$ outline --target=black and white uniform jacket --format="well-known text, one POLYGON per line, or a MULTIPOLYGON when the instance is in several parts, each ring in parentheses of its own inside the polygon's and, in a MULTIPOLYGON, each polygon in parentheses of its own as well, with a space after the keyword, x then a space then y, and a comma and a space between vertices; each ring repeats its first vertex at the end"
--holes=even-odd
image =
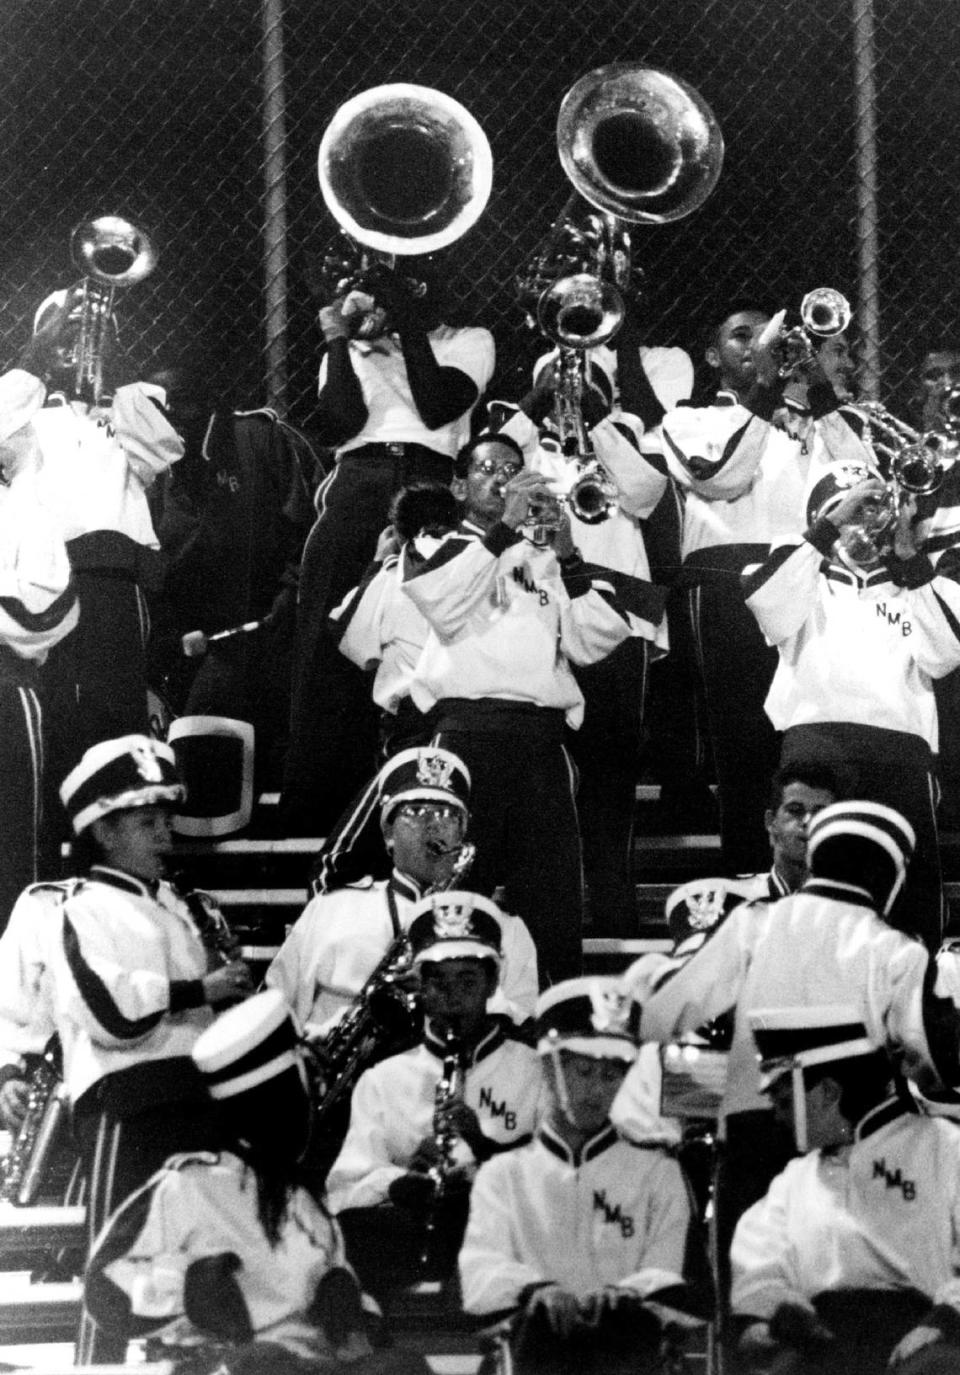
POLYGON ((951 1085, 960 1080, 960 956, 945 950, 932 957, 918 940, 892 929, 878 916, 865 892, 811 877, 797 893, 772 904, 761 901, 737 907, 686 965, 657 987, 642 1007, 641 1039, 668 1043, 732 1009, 736 1010, 723 1115, 769 1106, 759 1090, 759 1069, 747 1014, 757 1008, 835 1005, 856 1006, 875 1044, 906 1050, 909 1063, 951 1085))
POLYGON ((226 1152, 176 1155, 115 1212, 96 1241, 87 1267, 85 1295, 90 1312, 112 1331, 123 1330, 130 1338, 152 1332, 171 1343, 195 1342, 201 1334, 186 1315, 185 1288, 187 1269, 194 1260, 231 1253, 241 1261, 235 1276, 256 1337, 286 1344, 292 1339, 309 1340, 317 1335, 304 1316, 322 1277, 333 1268, 348 1268, 338 1225, 302 1187, 294 1191, 281 1225, 279 1243, 272 1247, 259 1219, 257 1179, 252 1169, 235 1154, 226 1152))
POLYGON ((547 1122, 531 1144, 488 1161, 479 1171, 471 1195, 470 1216, 459 1263, 465 1310, 475 1314, 494 1313, 520 1305, 531 1288, 554 1282, 580 1298, 610 1286, 644 1297, 682 1284, 691 1218, 689 1192, 677 1162, 659 1149, 649 1149, 627 1142, 609 1123, 575 1155, 547 1122))
POLYGON ((185 901, 167 881, 154 886, 106 866, 94 866, 88 879, 79 883, 63 906, 61 936, 52 957, 56 1019, 63 1046, 65 1083, 72 1104, 103 1077, 139 1064, 187 1058, 199 1033, 212 1021, 213 1013, 204 1003, 202 979, 212 966, 194 918, 185 901))
MULTIPOLYGON (((444 1045, 428 1033, 424 1041, 409 1051, 383 1061, 362 1074, 353 1092, 349 1133, 327 1179, 328 1203, 335 1214, 347 1208, 371 1206, 386 1200, 390 1184, 406 1172, 412 1157, 424 1138, 433 1134, 436 1091, 443 1072, 444 1045)), ((497 1018, 463 1067, 461 1099, 476 1113, 484 1135, 498 1150, 532 1136, 542 1111, 542 1079, 540 1061, 532 1047, 517 1039, 509 1023, 497 1018)), ((476 1165, 471 1150, 459 1139, 454 1147, 456 1165, 476 1165)))
POLYGON ((763 564, 745 571, 744 593, 767 641, 779 649, 779 663, 766 703, 767 714, 777 730, 828 722, 844 722, 913 735, 934 754, 937 750, 937 717, 931 679, 946 675, 960 664, 960 549, 946 550, 935 565, 923 552, 908 560, 892 559, 875 569, 854 571, 830 557, 839 531, 827 517, 805 531, 777 545, 763 564))
POLYGON ((427 562, 416 563, 404 552, 404 588, 432 627, 411 685, 412 701, 425 713, 443 698, 498 699, 564 711, 569 726, 578 728, 583 718, 583 697, 569 665, 601 661, 632 633, 609 579, 575 555, 561 565, 550 547, 539 548, 499 521, 486 533, 465 521, 458 531, 446 536, 427 562))
MULTIPOLYGON (((326 1031, 348 1010, 396 937, 409 928, 416 905, 423 895, 412 879, 394 870, 391 880, 375 881, 368 878, 329 893, 318 894, 306 906, 267 971, 266 983, 283 994, 302 1025, 326 1031)), ((501 924, 503 957, 499 987, 489 1002, 492 1013, 506 1012, 519 1023, 532 1016, 538 994, 537 954, 528 929, 520 917, 505 916, 501 924)))
POLYGON ((853 1144, 834 1152, 814 1151, 791 1161, 760 1200, 741 1217, 732 1245, 732 1309, 738 1314, 768 1321, 781 1303, 794 1303, 812 1311, 815 1295, 845 1289, 918 1291, 952 1310, 954 1326, 960 1318, 960 1132, 954 1123, 913 1113, 902 1100, 892 1099, 872 1110, 857 1126, 853 1144))

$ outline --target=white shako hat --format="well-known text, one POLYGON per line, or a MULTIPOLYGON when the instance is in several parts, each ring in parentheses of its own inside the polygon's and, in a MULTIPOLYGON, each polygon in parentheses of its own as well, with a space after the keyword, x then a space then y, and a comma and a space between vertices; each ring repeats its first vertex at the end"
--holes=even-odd
POLYGON ((589 976, 559 982, 540 995, 535 1010, 537 1052, 542 1055, 564 1050, 600 1059, 610 1058, 631 1062, 636 1058, 638 1043, 639 1009, 636 1003, 623 992, 618 979, 607 976, 589 976))
POLYGON ((907 868, 915 847, 915 833, 909 822, 894 808, 875 802, 851 800, 831 804, 817 813, 809 823, 807 844, 811 876, 858 887, 868 892, 881 915, 888 915, 905 881, 907 868))
POLYGON ((158 804, 177 805, 185 798, 185 789, 178 772, 175 756, 169 746, 146 735, 132 734, 96 744, 88 749, 60 787, 61 800, 70 817, 75 835, 79 834, 97 820, 111 812, 158 804))
POLYGON ((381 820, 387 821, 395 808, 406 801, 434 801, 454 805, 466 815, 469 803, 471 782, 469 771, 459 756, 447 750, 433 746, 411 748, 400 752, 385 763, 378 776, 378 797, 381 808, 381 820))
POLYGON ((225 1011, 199 1036, 192 1049, 192 1057, 201 1073, 211 1097, 217 1100, 233 1099, 279 1081, 281 1076, 292 1072, 297 1084, 301 1084, 299 1043, 300 1039, 293 1012, 279 991, 270 989, 249 998, 225 1011))
POLYGON ((852 1005, 808 1005, 800 1006, 752 1009, 748 1014, 748 1022, 756 1044, 761 1068, 761 1089, 766 1090, 783 1075, 796 1070, 872 1054, 880 1048, 870 1038, 859 1010, 852 1005))
POLYGON ((414 964, 433 963, 462 958, 484 958, 494 960, 499 968, 502 952, 502 913, 491 900, 481 895, 461 890, 452 890, 426 896, 415 905, 408 933, 414 964))

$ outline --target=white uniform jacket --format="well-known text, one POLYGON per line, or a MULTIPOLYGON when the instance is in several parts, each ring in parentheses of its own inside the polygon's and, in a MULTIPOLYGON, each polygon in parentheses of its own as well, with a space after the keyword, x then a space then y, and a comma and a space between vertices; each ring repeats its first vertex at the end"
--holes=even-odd
MULTIPOLYGON (((434 431, 428 428, 421 419, 411 392, 401 345, 396 335, 386 335, 373 341, 351 340, 349 347, 351 364, 358 379, 368 415, 363 427, 338 449, 342 455, 369 443, 403 442, 416 443, 453 458, 470 436, 470 410, 434 431)), ((486 389, 495 367, 495 348, 492 334, 483 327, 457 328, 441 324, 426 336, 438 365, 458 369, 473 381, 480 396, 486 389)), ((326 355, 320 365, 319 384, 321 391, 326 383, 328 363, 326 355)))
POLYGON ((747 570, 743 581, 747 600, 768 642, 779 649, 779 662, 765 707, 776 730, 822 722, 844 722, 888 729, 918 736, 937 753, 937 714, 931 679, 944 676, 960 664, 960 550, 946 550, 935 567, 925 555, 859 573, 829 559, 838 530, 827 518, 807 530, 805 536, 776 546, 761 566, 747 570))
MULTIPOLYGON (((376 1205, 386 1200, 390 1184, 406 1172, 415 1151, 425 1137, 432 1136, 436 1091, 443 1069, 444 1046, 428 1033, 423 1042, 409 1051, 387 1059, 363 1073, 353 1092, 349 1129, 343 1147, 327 1178, 327 1199, 333 1212, 376 1205)), ((542 1079, 540 1061, 532 1047, 514 1038, 510 1024, 498 1018, 473 1052, 463 1070, 462 1099, 476 1113, 485 1136, 500 1146, 516 1143, 534 1134, 542 1108, 542 1079)), ((456 1163, 470 1166, 475 1163, 471 1150, 459 1139, 455 1146, 456 1163)))
POLYGON ((518 1306, 530 1287, 554 1282, 581 1298, 610 1285, 644 1297, 683 1283, 685 1256, 691 1220, 689 1192, 677 1162, 663 1152, 626 1142, 609 1123, 575 1155, 547 1123, 532 1144, 489 1160, 480 1168, 471 1195, 470 1214, 459 1263, 465 1311, 476 1314, 489 1314, 518 1306))
POLYGON ((96 1240, 87 1267, 85 1293, 90 1312, 112 1330, 125 1330, 130 1337, 153 1331, 172 1343, 196 1339, 197 1331, 185 1314, 184 1288, 187 1269, 193 1260, 234 1252, 242 1262, 235 1274, 257 1338, 282 1340, 282 1324, 302 1319, 323 1276, 334 1267, 348 1268, 338 1225, 303 1188, 296 1190, 290 1202, 278 1245, 272 1248, 259 1220, 256 1176, 243 1160, 229 1152, 176 1155, 114 1214, 96 1240))
MULTIPOLYGON (((591 525, 570 512, 573 541, 585 561, 611 582, 628 617, 633 636, 650 640, 663 652, 668 644, 664 611, 665 591, 652 583, 641 522, 652 514, 666 487, 667 478, 641 456, 642 424, 637 418, 623 414, 607 417, 590 431, 590 440, 596 455, 618 490, 619 506, 605 520, 591 525)), ((561 454, 557 439, 547 431, 543 432, 519 409, 498 428, 521 444, 528 469, 543 474, 556 491, 566 494, 580 473, 577 463, 561 454)))
MULTIPOLYGON (((314 897, 305 908, 266 972, 266 983, 282 992, 302 1025, 327 1030, 349 1008, 399 932, 393 929, 387 884, 393 888, 399 931, 408 930, 415 906, 423 895, 413 881, 395 871, 391 879, 377 882, 369 880, 314 897)), ((518 1022, 532 1017, 539 990, 536 949, 525 923, 518 917, 505 915, 501 925, 503 955, 498 988, 488 1004, 492 1012, 505 1012, 518 1022)))
POLYGON ((421 711, 428 711, 442 698, 493 699, 523 702, 564 711, 568 724, 577 729, 583 718, 583 697, 568 663, 588 664, 602 659, 631 634, 629 622, 602 570, 592 570, 577 557, 561 566, 550 548, 537 548, 501 522, 485 534, 465 521, 460 530, 445 537, 432 557, 417 566, 404 560, 404 587, 432 628, 414 678, 411 695, 421 711))
POLYGON ((747 410, 732 392, 719 392, 714 404, 706 407, 679 407, 665 415, 662 426, 664 453, 668 469, 684 496, 682 559, 706 579, 713 573, 728 575, 765 556, 771 542, 793 535, 804 526, 806 496, 828 463, 844 460, 866 463, 870 456, 842 410, 834 409, 819 415, 807 440, 797 439, 772 424, 770 419, 747 410))
POLYGON ((56 1030, 51 964, 61 937, 62 909, 77 880, 33 884, 22 893, 13 907, 8 924, 0 939, 0 1075, 5 1065, 22 1072, 25 1068, 25 1056, 40 1054, 56 1030))
POLYGON ((780 1303, 794 1303, 812 1311, 815 1295, 843 1289, 918 1290, 936 1304, 948 1304, 960 1316, 960 1130, 952 1123, 910 1112, 900 1100, 890 1100, 870 1112, 857 1126, 853 1145, 834 1153, 815 1151, 791 1161, 771 1185, 765 1197, 749 1209, 739 1221, 731 1247, 733 1312, 768 1321, 780 1303))
POLYGON ((0 445, 0 474, 6 474, 8 485, 0 486, 0 642, 20 658, 43 664, 50 648, 64 638, 76 626, 79 614, 64 538, 50 512, 43 506, 37 474, 27 469, 9 473, 0 445))
POLYGON ((944 951, 933 959, 920 942, 887 926, 864 896, 846 886, 813 877, 795 894, 774 903, 756 902, 736 908, 690 961, 659 985, 642 1007, 641 1038, 667 1044, 727 1011, 736 1010, 723 1115, 769 1106, 759 1090, 759 1068, 747 1018, 750 1009, 826 1005, 857 1006, 872 1040, 881 1045, 905 1048, 911 1067, 923 1067, 950 1086, 960 1079, 957 1049, 960 1029, 960 956, 944 951))
POLYGON ((41 503, 54 519, 63 539, 70 542, 73 565, 110 566, 115 560, 119 537, 154 550, 159 548, 146 499, 146 488, 184 453, 183 442, 155 401, 164 404, 164 388, 140 382, 118 388, 110 408, 95 410, 79 402, 45 405, 48 396, 43 382, 23 369, 14 369, 0 377, 0 466, 35 471, 41 503))
POLYGON ((61 937, 52 962, 56 1016, 63 1045, 65 1083, 72 1104, 103 1076, 136 1064, 188 1056, 198 1035, 212 1021, 212 1010, 203 1004, 202 979, 209 969, 208 954, 187 906, 168 883, 162 882, 154 895, 148 885, 126 874, 97 865, 76 888, 63 906, 61 937))

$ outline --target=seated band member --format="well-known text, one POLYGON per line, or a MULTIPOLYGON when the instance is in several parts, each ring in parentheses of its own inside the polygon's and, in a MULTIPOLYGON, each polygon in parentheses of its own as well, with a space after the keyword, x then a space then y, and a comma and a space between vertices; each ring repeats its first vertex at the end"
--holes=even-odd
MULTIPOLYGON (((263 1370, 283 1352, 287 1358, 276 1367, 290 1372, 347 1366, 361 1375, 391 1368, 388 1355, 372 1351, 380 1328, 376 1306, 363 1295, 346 1261, 338 1225, 303 1185, 297 1170, 310 1136, 311 1092, 293 1019, 280 994, 268 990, 226 1013, 198 1039, 191 1054, 216 1109, 217 1150, 175 1155, 114 1215, 95 1245, 86 1274, 86 1300, 99 1325, 126 1338, 154 1335, 162 1355, 200 1354, 210 1342, 223 1369, 263 1370)), ((410 1369, 426 1369, 417 1359, 410 1369)))
POLYGON ((75 831, 74 852, 78 873, 90 868, 63 904, 61 935, 52 957, 55 1014, 64 1054, 64 1075, 74 1134, 86 1167, 89 1187, 87 1217, 91 1242, 112 1210, 174 1151, 206 1145, 209 1122, 208 1101, 190 1056, 194 1042, 213 1018, 213 1010, 244 997, 253 988, 247 966, 224 952, 222 917, 201 894, 183 895, 162 877, 172 847, 170 812, 184 797, 171 748, 150 738, 134 734, 92 746, 63 782, 61 796, 75 831))
POLYGON ((540 1106, 541 1078, 537 1055, 508 1019, 495 1017, 486 1010, 500 971, 500 928, 492 903, 478 895, 454 891, 425 898, 418 906, 409 932, 415 967, 419 972, 425 1027, 422 1043, 365 1071, 354 1090, 348 1135, 327 1180, 328 1201, 343 1227, 348 1254, 365 1286, 375 1293, 429 1276, 443 1277, 452 1273, 465 1226, 470 1185, 478 1164, 532 1136, 540 1106))
POLYGON ((740 1331, 740 1352, 746 1372, 789 1371, 791 1375, 879 1375, 885 1371, 946 1375, 960 1368, 960 1134, 954 1124, 919 1114, 885 1053, 869 1037, 855 1007, 757 1009, 749 1016, 762 1062, 764 1090, 773 1101, 775 1115, 794 1131, 800 1158, 794 1159, 739 1221, 734 1239, 732 1308, 740 1331))
POLYGON ((519 1371, 654 1370, 665 1321, 673 1322, 680 1313, 700 1312, 707 1296, 689 1287, 693 1219, 689 1191, 677 1162, 660 1149, 645 1149, 620 1137, 609 1119, 610 1106, 636 1053, 635 1017, 613 979, 596 977, 562 982, 543 994, 538 1004, 537 1045, 547 1084, 547 1113, 534 1142, 482 1165, 472 1192, 469 1221, 459 1263, 464 1305, 468 1314, 510 1319, 510 1341, 519 1371))
POLYGON ((550 495, 544 478, 524 469, 521 449, 505 435, 480 435, 458 454, 454 489, 465 514, 459 530, 445 538, 426 562, 404 561, 404 588, 432 627, 410 690, 421 710, 437 709, 437 743, 463 757, 472 777, 472 832, 478 851, 473 883, 487 893, 504 884, 509 908, 525 920, 537 945, 542 982, 580 970, 583 886, 573 770, 564 744, 564 727, 578 728, 583 716, 583 696, 570 666, 600 661, 630 635, 630 624, 609 580, 581 560, 573 544, 568 516, 562 511, 552 547, 539 547, 524 536, 533 509, 550 495))
POLYGON ((852 800, 825 807, 808 824, 809 877, 797 893, 773 903, 755 902, 738 906, 691 959, 648 994, 641 993, 643 1038, 666 1044, 683 1037, 719 1015, 734 1011, 734 1028, 721 1116, 725 1131, 736 1136, 740 1165, 736 1180, 730 1170, 726 1217, 732 1222, 760 1193, 784 1162, 774 1133, 762 1130, 763 1112, 769 1107, 762 1093, 747 1015, 755 1007, 855 1004, 876 1042, 900 1049, 908 1058, 911 1072, 950 1088, 960 1080, 960 1004, 958 955, 945 950, 933 958, 919 941, 891 928, 884 919, 904 882, 914 839, 907 823, 893 808, 852 800))
POLYGON ((339 294, 319 314, 327 351, 320 368, 316 423, 321 442, 336 446, 336 465, 316 494, 318 517, 306 544, 301 567, 290 745, 281 803, 284 826, 304 834, 325 834, 368 773, 375 757, 373 718, 359 673, 342 659, 327 628, 327 615, 357 583, 372 558, 394 494, 407 483, 424 480, 450 483, 453 458, 470 434, 470 416, 494 369, 494 342, 487 329, 453 327, 444 323, 446 286, 436 262, 409 258, 396 274, 379 264, 365 275, 365 290, 339 294))
MULTIPOLYGON (((447 750, 418 746, 401 752, 385 764, 341 830, 344 847, 356 841, 357 833, 374 825, 379 812, 379 828, 393 867, 389 879, 375 881, 369 878, 330 892, 321 892, 308 903, 268 970, 265 981, 282 992, 303 1026, 318 1032, 329 1030, 351 1005, 392 944, 410 927, 416 902, 429 890, 451 886, 469 823, 470 776, 462 760, 447 750)), ((537 993, 536 950, 521 919, 500 913, 504 959, 502 983, 493 1011, 507 1011, 519 1022, 531 1016, 537 993)), ((467 886, 465 877, 456 886, 467 886)))

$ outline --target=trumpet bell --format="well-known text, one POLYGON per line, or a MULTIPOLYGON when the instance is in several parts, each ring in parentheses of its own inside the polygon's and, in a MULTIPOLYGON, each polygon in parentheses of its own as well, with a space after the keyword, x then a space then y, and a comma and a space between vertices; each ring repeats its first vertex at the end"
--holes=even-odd
POLYGON ((612 284, 588 273, 578 273, 558 280, 541 295, 537 308, 539 329, 557 344, 572 349, 585 350, 607 342, 614 337, 623 322, 625 311, 623 298, 612 284))
POLYGON ((573 85, 562 102, 557 127, 559 155, 566 175, 580 194, 595 207, 633 223, 662 224, 682 219, 706 201, 719 177, 725 152, 721 130, 707 103, 692 86, 670 73, 633 64, 610 64, 591 71, 573 85))
POLYGON ((848 328, 852 315, 851 307, 846 297, 836 289, 828 287, 821 287, 812 290, 805 295, 801 303, 800 311, 803 327, 810 334, 824 338, 844 332, 848 328))
POLYGON ((158 253, 152 240, 139 226, 119 216, 107 215, 79 223, 72 232, 70 246, 72 260, 83 276, 113 287, 127 287, 143 280, 157 267, 158 253))
POLYGON ((318 152, 318 173, 322 195, 330 212, 347 233, 362 244, 382 252, 399 255, 425 254, 445 247, 461 237, 481 216, 492 188, 492 156, 487 139, 474 117, 456 99, 431 88, 396 82, 362 92, 340 107, 325 131, 318 152))

